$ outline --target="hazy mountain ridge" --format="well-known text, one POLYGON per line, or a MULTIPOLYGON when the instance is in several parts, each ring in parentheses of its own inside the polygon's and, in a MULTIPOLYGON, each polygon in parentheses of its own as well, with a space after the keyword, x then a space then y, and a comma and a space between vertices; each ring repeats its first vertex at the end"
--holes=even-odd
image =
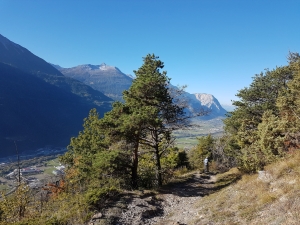
POLYGON ((16 141, 20 152, 31 150, 42 147, 46 145, 63 146, 68 145, 71 137, 77 135, 82 128, 83 119, 87 116, 89 111, 93 106, 82 101, 80 97, 55 86, 45 82, 37 77, 33 76, 18 69, 2 63, 0 63, 0 128, 0 143, 1 147, 0 156, 15 154, 14 144, 13 141, 16 141))
POLYGON ((133 79, 129 76, 123 73, 116 67, 110 66, 103 63, 98 65, 85 64, 70 68, 64 68, 57 66, 57 67, 64 76, 70 77, 82 82, 96 90, 100 91, 109 97, 115 100, 122 101, 122 92, 130 88, 133 79))
POLYGON ((42 79, 46 82, 56 86, 63 89, 68 92, 71 91, 72 93, 82 97, 82 102, 87 101, 95 105, 95 107, 100 106, 107 107, 105 108, 109 109, 112 101, 113 100, 103 94, 103 93, 96 91, 89 86, 82 83, 77 80, 66 77, 58 70, 44 60, 35 55, 25 48, 19 45, 0 35, 0 62, 4 63, 24 71, 25 72, 33 75, 38 77, 42 79))
MULTIPOLYGON (((208 112, 210 113, 204 116, 200 116, 195 118, 197 120, 208 120, 217 118, 221 117, 225 117, 225 115, 227 112, 221 105, 217 99, 211 94, 201 93, 190 94, 190 93, 184 91, 182 94, 183 103, 184 101, 187 105, 186 109, 185 109, 188 114, 196 114, 202 111, 208 112)), ((174 90, 176 94, 176 91, 177 93, 178 87, 174 86, 175 85, 170 84, 170 88, 173 93, 174 90)))
POLYGON ((21 70, 34 74, 46 74, 50 75, 63 76, 59 71, 49 64, 46 61, 35 55, 25 48, 11 41, 0 34, 0 62, 7 64, 20 69, 21 70))

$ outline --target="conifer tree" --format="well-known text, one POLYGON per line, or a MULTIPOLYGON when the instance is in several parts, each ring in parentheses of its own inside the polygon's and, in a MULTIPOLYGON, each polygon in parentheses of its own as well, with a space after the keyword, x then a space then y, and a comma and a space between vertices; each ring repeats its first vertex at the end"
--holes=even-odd
POLYGON ((283 146, 288 134, 293 132, 290 128, 297 124, 297 112, 294 110, 300 107, 297 101, 297 90, 299 86, 297 83, 297 61, 299 65, 299 55, 290 53, 290 65, 279 67, 271 71, 267 70, 265 74, 256 75, 253 80, 249 88, 245 88, 239 91, 238 96, 241 100, 232 102, 237 108, 224 120, 225 126, 225 130, 230 139, 227 149, 230 154, 236 157, 242 169, 249 171, 260 169, 278 156, 282 156, 284 146, 283 146))
POLYGON ((131 185, 135 190, 138 186, 138 162, 139 158, 138 153, 139 150, 140 136, 145 135, 141 133, 144 131, 141 129, 142 119, 132 111, 132 109, 123 103, 119 102, 115 102, 111 111, 105 114, 104 118, 102 118, 100 122, 102 130, 105 131, 106 138, 110 144, 110 148, 116 148, 122 151, 124 154, 129 156, 123 161, 123 165, 124 171, 130 170, 131 178, 131 185), (128 162, 128 157, 130 160, 130 162, 128 162))
POLYGON ((190 162, 192 167, 195 168, 203 168, 203 161, 207 156, 209 160, 212 160, 213 159, 212 155, 214 148, 215 143, 216 141, 212 136, 210 133, 208 136, 205 136, 198 138, 198 143, 189 153, 189 162, 190 162))
MULTIPOLYGON (((123 168, 124 174, 129 170, 131 175, 131 185, 134 189, 138 187, 138 176, 139 154, 143 151, 150 152, 155 156, 156 178, 159 186, 161 186, 163 180, 162 175, 161 158, 167 149, 173 142, 172 131, 179 128, 187 125, 187 118, 184 112, 184 105, 179 105, 179 102, 173 97, 174 91, 169 89, 170 83, 170 78, 166 75, 166 71, 159 71, 164 68, 164 63, 157 56, 149 54, 143 58, 144 63, 138 70, 134 72, 136 76, 129 90, 123 92, 124 103, 120 102, 115 102, 111 111, 105 114, 103 118, 99 119, 96 111, 91 111, 89 117, 85 120, 84 129, 76 138, 72 138, 68 151, 62 159, 66 163, 70 165, 79 172, 82 178, 86 177, 93 169, 95 154, 102 154, 103 151, 118 151, 116 158, 120 157, 124 159, 118 165, 123 168)), ((183 92, 180 88, 176 93, 180 95, 183 92)))
POLYGON ((171 143, 172 142, 171 133, 180 124, 184 123, 183 116, 184 118, 184 108, 174 103, 171 94, 169 90, 170 78, 168 78, 166 71, 159 71, 164 68, 164 64, 157 56, 148 54, 144 59, 143 57, 144 64, 136 71, 134 71, 136 77, 128 91, 124 91, 123 96, 126 105, 130 112, 130 119, 135 125, 134 132, 136 136, 134 152, 136 159, 136 169, 138 162, 138 151, 140 146, 146 146, 150 147, 150 151, 154 153, 156 164, 156 169, 158 185, 162 185, 161 159, 162 154, 171 143))
POLYGON ((104 136, 104 132, 102 130, 99 125, 99 116, 96 109, 92 109, 89 113, 88 117, 84 121, 83 127, 84 127, 83 131, 80 131, 79 136, 71 138, 71 141, 68 147, 68 151, 60 159, 60 161, 67 165, 76 175, 72 176, 75 178, 75 176, 78 181, 91 178, 93 159, 95 158, 95 154, 104 150, 107 149, 108 144, 105 144, 104 136))

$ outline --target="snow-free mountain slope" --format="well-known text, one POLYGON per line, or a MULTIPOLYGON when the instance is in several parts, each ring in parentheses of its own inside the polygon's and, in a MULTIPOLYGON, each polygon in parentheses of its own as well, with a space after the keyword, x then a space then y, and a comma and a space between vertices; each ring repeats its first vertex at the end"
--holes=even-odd
POLYGON ((0 141, 0 156, 15 154, 15 150, 13 140, 17 141, 20 152, 32 150, 49 145, 64 147, 68 145, 72 136, 77 136, 79 131, 82 130, 83 119, 88 116, 89 111, 95 107, 101 116, 111 109, 111 104, 113 100, 102 93, 75 79, 65 76, 51 65, 21 46, 12 42, 6 38, 0 35, 0 141))
POLYGON ((49 64, 44 60, 35 55, 25 48, 11 41, 5 37, 0 34, 0 62, 13 66, 19 69, 29 73, 36 74, 46 74, 50 75, 63 76, 59 71, 49 64))
POLYGON ((96 90, 100 91, 109 97, 115 100, 122 101, 122 92, 130 87, 132 82, 132 77, 128 76, 123 73, 116 67, 110 66, 104 63, 97 65, 85 64, 70 68, 62 68, 56 65, 56 66, 65 76, 73 78, 78 80, 82 82, 96 90))

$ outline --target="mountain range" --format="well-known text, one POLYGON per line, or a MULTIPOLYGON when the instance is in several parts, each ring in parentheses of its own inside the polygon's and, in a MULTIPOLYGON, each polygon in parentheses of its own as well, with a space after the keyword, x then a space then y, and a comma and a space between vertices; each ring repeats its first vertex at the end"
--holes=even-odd
POLYGON ((63 68, 59 66, 55 66, 64 76, 73 78, 91 87, 96 90, 100 91, 109 97, 115 100, 122 101, 122 92, 130 87, 132 82, 133 78, 121 72, 117 67, 109 66, 103 63, 99 65, 93 65, 87 64, 74 67, 70 68, 63 68))
MULTIPOLYGON (((59 146, 68 146, 71 136, 77 136, 78 132, 82 129, 83 120, 87 116, 90 109, 96 108, 101 117, 106 112, 110 110, 112 102, 116 100, 122 101, 122 92, 130 87, 134 78, 121 72, 117 67, 109 66, 103 63, 99 65, 81 65, 71 68, 63 68, 57 65, 49 64, 44 60, 35 55, 25 48, 0 35, 0 153, 0 157, 16 154, 15 143, 16 143, 20 152, 25 152, 48 145, 59 146)), ((212 95, 206 94, 194 94, 184 93, 189 100, 190 104, 189 110, 202 108, 211 110, 211 114, 207 117, 202 119, 210 119, 219 116, 223 116, 226 112, 212 95)))
MULTIPOLYGON (((86 84, 110 97, 115 100, 122 101, 122 95, 123 91, 129 89, 133 81, 134 77, 123 73, 116 67, 107 65, 103 63, 98 65, 85 64, 70 68, 63 68, 57 65, 52 65, 56 68, 64 75, 78 80, 86 84)), ((204 120, 211 119, 224 116, 227 112, 221 105, 217 99, 211 94, 201 93, 191 94, 187 92, 184 92, 183 96, 189 104, 188 103, 187 111, 192 112, 196 112, 202 110, 210 111, 209 115, 197 118, 204 120)), ((171 88, 178 88, 172 85, 171 84, 171 88)))

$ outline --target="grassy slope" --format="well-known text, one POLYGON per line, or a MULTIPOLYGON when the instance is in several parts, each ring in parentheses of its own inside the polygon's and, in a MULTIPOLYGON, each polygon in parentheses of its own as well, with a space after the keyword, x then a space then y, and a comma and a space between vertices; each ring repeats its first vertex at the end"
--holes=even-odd
MULTIPOLYGON (((300 218, 300 167, 299 163, 300 159, 300 151, 295 153, 267 167, 265 171, 267 175, 263 179, 259 179, 258 174, 249 175, 245 175, 237 182, 215 193, 205 197, 199 201, 199 211, 197 216, 191 219, 190 224, 231 224, 229 225, 238 224, 299 224, 300 218)), ((235 168, 225 174, 218 176, 216 184, 220 185, 233 177, 238 173, 235 168)))

